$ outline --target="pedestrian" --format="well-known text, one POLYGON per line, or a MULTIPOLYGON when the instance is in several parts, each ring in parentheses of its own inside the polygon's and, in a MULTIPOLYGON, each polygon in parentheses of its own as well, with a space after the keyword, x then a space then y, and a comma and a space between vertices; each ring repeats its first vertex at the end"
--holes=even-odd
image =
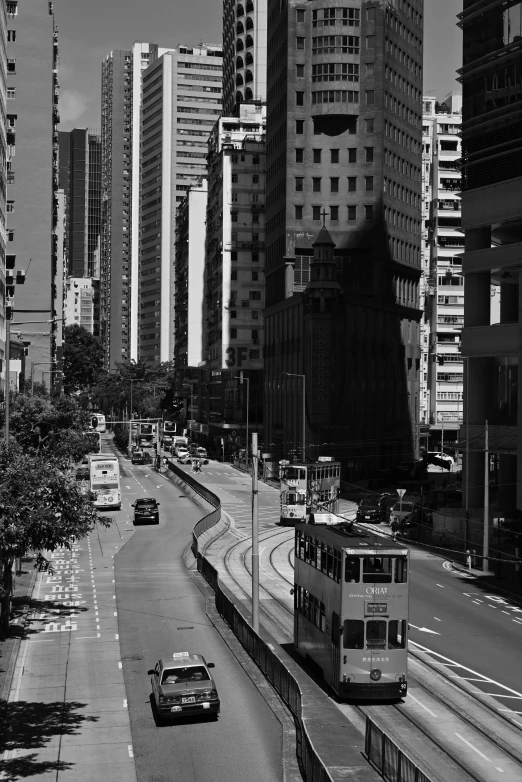
POLYGON ((399 529, 399 524, 395 518, 392 522, 391 526, 392 536, 394 540, 398 537, 397 536, 399 529))
POLYGON ((161 460, 161 462, 162 468, 166 470, 167 466, 167 461, 166 457, 163 457, 161 460))

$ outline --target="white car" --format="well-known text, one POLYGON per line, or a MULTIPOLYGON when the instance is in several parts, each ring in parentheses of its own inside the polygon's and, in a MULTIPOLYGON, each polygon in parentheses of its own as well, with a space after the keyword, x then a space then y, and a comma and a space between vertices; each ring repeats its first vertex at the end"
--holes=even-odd
POLYGON ((429 452, 429 456, 445 461, 449 462, 451 464, 455 463, 453 457, 445 453, 441 452, 429 452))
POLYGON ((174 450, 174 454, 178 459, 180 458, 184 458, 189 457, 189 453, 188 449, 184 446, 176 446, 174 450))

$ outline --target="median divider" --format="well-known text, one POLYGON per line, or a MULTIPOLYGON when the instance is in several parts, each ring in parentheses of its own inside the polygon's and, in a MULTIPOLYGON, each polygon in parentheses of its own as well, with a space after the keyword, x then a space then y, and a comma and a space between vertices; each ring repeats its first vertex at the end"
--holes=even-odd
POLYGON ((378 727, 371 718, 367 716, 366 720, 365 753, 372 764, 378 770, 384 780, 391 782, 430 782, 430 780, 382 729, 378 727))
MULTIPOLYGON (((296 727, 296 756, 306 782, 345 782, 347 778, 361 782, 377 782, 381 777, 365 755, 360 733, 325 696, 324 692, 263 628, 258 636, 254 631, 249 620, 236 605, 235 596, 220 581, 218 571, 205 556, 205 551, 211 541, 226 531, 226 523, 222 517, 221 502, 215 494, 169 460, 168 467, 172 479, 178 484, 188 488, 213 508, 194 526, 192 548, 199 571, 214 590, 217 610, 293 714, 296 727)), ((411 777, 416 782, 425 782, 426 778, 411 777)))

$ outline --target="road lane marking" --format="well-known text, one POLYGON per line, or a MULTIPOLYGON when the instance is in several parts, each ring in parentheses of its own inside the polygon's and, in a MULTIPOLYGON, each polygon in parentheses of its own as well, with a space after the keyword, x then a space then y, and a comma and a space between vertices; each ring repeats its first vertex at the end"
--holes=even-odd
POLYGON ((128 708, 128 702, 126 698, 124 699, 123 700, 123 708, 128 708))
POLYGON ((464 677, 459 675, 455 675, 449 674, 449 678, 453 678, 458 679, 469 681, 477 681, 485 683, 496 683, 491 680, 492 679, 484 678, 464 677))
POLYGON ((130 758, 134 758, 133 751, 132 745, 128 745, 128 753, 130 758))
POLYGON ((436 583, 437 586, 441 588, 445 588, 443 585, 436 583))
POLYGON ((122 663, 120 660, 118 663, 118 668, 121 669, 122 669, 122 663))
POLYGON ((437 719, 437 715, 433 712, 420 701, 413 696, 410 691, 407 695, 420 706, 424 709, 432 716, 437 719))
MULTIPOLYGON (((510 694, 490 693, 484 693, 493 697, 499 697, 506 698, 521 699, 522 701, 522 695, 519 694, 515 695, 510 694)), ((495 683, 496 685, 496 682, 492 682, 495 683)))
POLYGON ((454 734, 473 750, 486 761, 491 762, 491 760, 485 755, 466 739, 458 733, 454 734))
POLYGON ((514 714, 522 714, 522 711, 517 711, 510 709, 498 709, 499 712, 504 712, 514 714))
POLYGON ((437 621, 441 622, 442 620, 434 616, 433 618, 437 621))
POLYGON ((476 604, 480 605, 481 601, 475 600, 471 601, 476 604))

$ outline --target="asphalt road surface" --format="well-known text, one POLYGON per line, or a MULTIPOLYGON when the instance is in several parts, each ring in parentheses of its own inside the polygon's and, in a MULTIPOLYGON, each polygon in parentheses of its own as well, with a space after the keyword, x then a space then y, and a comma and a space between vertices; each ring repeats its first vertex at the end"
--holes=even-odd
MULTIPOLYGON (((160 526, 139 526, 115 559, 115 572, 119 634, 138 782, 208 782, 270 782, 282 779, 282 738, 280 724, 206 615, 204 598, 185 567, 182 555, 189 543, 191 530, 203 513, 180 490, 148 465, 131 465, 129 460, 122 458, 122 511, 116 514, 118 524, 132 525, 130 504, 138 497, 154 496, 160 504, 160 526), (170 655, 175 651, 196 651, 215 664, 214 675, 221 701, 221 713, 218 722, 192 718, 163 726, 156 726, 150 701, 150 677, 146 674, 160 657, 170 655)), ((108 442, 103 449, 108 450, 112 447, 108 442)))

